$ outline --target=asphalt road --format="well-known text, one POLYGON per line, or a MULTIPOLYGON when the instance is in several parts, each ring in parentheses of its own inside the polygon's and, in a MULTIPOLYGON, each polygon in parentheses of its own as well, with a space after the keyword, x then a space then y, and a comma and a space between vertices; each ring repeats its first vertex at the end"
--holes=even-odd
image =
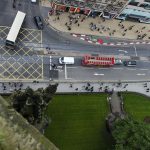
MULTIPOLYGON (((79 41, 73 37, 65 33, 60 33, 55 31, 51 29, 45 25, 42 34, 42 42, 44 47, 49 46, 52 50, 56 50, 77 51, 81 53, 89 53, 108 54, 126 56, 150 56, 150 52, 149 45, 135 45, 125 46, 110 46, 94 45, 87 43, 84 41, 79 41)), ((85 80, 83 79, 96 80, 100 80, 104 79, 109 80, 135 80, 150 79, 149 77, 150 73, 149 66, 149 62, 138 62, 137 67, 135 68, 130 68, 122 66, 113 66, 115 67, 105 69, 103 68, 90 67, 90 68, 81 66, 80 63, 81 60, 78 57, 74 66, 67 66, 67 77, 73 79, 80 80, 78 79, 85 80)), ((15 7, 13 9, 12 4, 13 0, 1 0, 0 3, 0 25, 3 26, 11 26, 12 23, 18 10, 20 10, 26 13, 27 15, 24 22, 23 27, 26 28, 37 29, 33 21, 33 17, 36 16, 43 16, 43 20, 47 15, 48 9, 44 7, 40 7, 36 4, 32 4, 29 0, 16 0, 15 7)), ((49 78, 50 73, 49 72, 50 65, 49 58, 48 56, 46 59, 45 57, 43 61, 44 71, 44 76, 45 78, 49 78)), ((63 80, 65 76, 64 72, 64 68, 63 70, 59 70, 59 78, 63 80)), ((56 64, 58 60, 54 58, 53 60, 56 64)), ((113 39, 116 40, 118 39, 113 39)))
MULTIPOLYGON (((150 52, 149 45, 143 45, 115 46, 109 46, 97 45, 93 45, 81 40, 78 40, 70 35, 65 33, 59 33, 53 30, 45 25, 42 35, 43 39, 42 38, 43 45, 51 47, 51 49, 58 50, 56 49, 63 50, 72 50, 79 51, 85 53, 95 53, 112 54, 117 55, 122 54, 120 55, 137 56, 150 56, 150 52), (118 51, 121 50, 123 51, 118 51)), ((12 8, 12 1, 8 0, 1 0, 0 3, 0 14, 1 16, 0 21, 0 25, 3 26, 11 26, 11 25, 16 14, 19 9, 27 14, 24 22, 23 27, 28 28, 37 29, 33 20, 34 15, 35 16, 41 16, 44 18, 43 19, 47 17, 47 13, 49 9, 50 8, 43 7, 33 3, 32 4, 30 0, 16 0, 15 4, 16 8, 12 8)), ((117 41, 117 38, 113 40, 117 41)))
MULTIPOLYGON (((80 57, 76 57, 75 60, 75 64, 73 65, 66 65, 66 72, 65 71, 65 66, 63 65, 62 64, 63 68, 62 69, 58 69, 59 75, 59 79, 62 80, 110 80, 133 80, 149 80, 150 72, 150 63, 149 61, 145 62, 141 61, 137 61, 137 66, 135 67, 127 67, 123 65, 115 65, 112 67, 103 68, 99 67, 86 67, 81 65, 81 62, 82 58, 80 57)), ((52 57, 51 60, 52 64, 56 64, 56 65, 60 66, 58 62, 58 57, 52 57)), ((45 57, 46 60, 47 58, 47 65, 46 65, 48 69, 47 71, 49 71, 50 67, 48 67, 50 63, 50 61, 48 57, 45 57)))

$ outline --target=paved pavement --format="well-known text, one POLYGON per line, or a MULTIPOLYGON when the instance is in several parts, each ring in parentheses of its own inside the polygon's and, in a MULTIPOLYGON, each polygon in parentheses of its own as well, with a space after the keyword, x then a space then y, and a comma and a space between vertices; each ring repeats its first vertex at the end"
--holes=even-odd
POLYGON ((105 36, 101 37, 93 35, 80 34, 72 33, 71 35, 79 39, 87 42, 93 44, 101 45, 110 46, 117 46, 124 45, 122 46, 131 45, 143 45, 148 44, 149 46, 150 42, 149 40, 145 41, 141 40, 137 40, 131 41, 132 40, 120 41, 116 41, 112 40, 112 36, 111 38, 109 37, 103 37, 105 36))
MULTIPOLYGON (((119 83, 121 82, 116 83, 110 82, 112 83, 106 82, 85 82, 79 81, 77 82, 59 82, 58 88, 57 89, 57 93, 85 93, 83 92, 89 93, 98 92, 96 93, 106 92, 113 91, 111 90, 118 91, 126 91, 137 92, 145 95, 150 96, 150 92, 148 92, 150 89, 150 82, 138 82, 140 83, 134 82, 130 82, 119 83)), ((19 81, 21 82, 15 83, 11 83, 11 84, 7 82, 4 83, 0 82, 0 93, 10 93, 15 89, 20 89, 20 86, 22 90, 29 86, 35 90, 38 88, 43 88, 47 87, 49 83, 55 83, 51 81, 41 82, 40 80, 39 83, 25 82, 19 81), (5 89, 4 91, 4 87, 5 85, 5 89), (20 84, 23 83, 23 85, 20 84)))
POLYGON ((111 109, 113 114, 119 113, 120 115, 122 112, 121 107, 121 103, 120 99, 117 94, 116 92, 113 92, 112 96, 111 94, 110 106, 111 104, 111 109))
POLYGON ((136 22, 126 21, 122 21, 124 22, 120 23, 120 20, 115 20, 117 19, 111 20, 107 20, 103 21, 103 19, 99 17, 94 18, 90 17, 86 17, 85 15, 80 15, 80 17, 77 16, 79 16, 78 14, 74 15, 70 15, 69 13, 63 13, 59 15, 60 16, 53 14, 54 15, 49 15, 48 20, 49 24, 55 28, 57 30, 59 30, 65 32, 87 35, 93 35, 110 37, 114 37, 128 39, 137 39, 138 35, 141 35, 146 34, 146 36, 142 39, 145 40, 149 40, 150 34, 150 25, 148 24, 144 24, 136 22), (69 19, 68 15, 69 16, 72 16, 73 19, 69 19), (79 21, 77 23, 73 23, 77 20, 79 21), (70 26, 71 30, 69 28, 70 26), (67 26, 66 24, 67 22, 67 26))
MULTIPOLYGON (((93 45, 89 46, 90 44, 86 43, 82 44, 78 42, 75 42, 75 40, 70 40, 70 36, 68 36, 69 41, 66 41, 67 37, 68 34, 61 35, 61 33, 58 33, 52 30, 46 26, 43 31, 43 40, 41 37, 41 32, 36 30, 31 30, 27 29, 21 30, 21 34, 20 34, 19 38, 21 42, 32 42, 31 45, 38 44, 42 41, 47 42, 49 42, 49 44, 52 50, 59 50, 57 49, 63 50, 61 49, 66 50, 66 53, 70 52, 71 50, 75 50, 77 54, 78 53, 99 53, 106 54, 115 55, 121 54, 120 56, 128 57, 132 56, 141 55, 150 56, 149 53, 149 47, 145 48, 141 47, 140 48, 132 46, 130 47, 121 47, 121 49, 120 50, 120 46, 116 47, 108 47, 96 45, 93 48, 93 45), (127 54, 123 52, 127 51, 127 54)), ((7 73, 7 77, 10 76, 12 80, 13 79, 17 79, 21 80, 22 79, 26 76, 31 80, 35 77, 37 79, 41 79, 43 76, 47 78, 50 77, 49 66, 49 55, 48 58, 40 59, 40 63, 37 64, 35 60, 35 66, 29 63, 34 61, 34 58, 30 58, 30 61, 28 62, 30 56, 32 57, 35 53, 33 53, 33 49, 35 50, 36 47, 17 47, 19 48, 15 50, 17 51, 9 52, 11 51, 5 49, 3 44, 1 50, 2 57, 1 60, 2 60, 1 67, 2 76, 4 76, 5 72, 7 73), (5 56, 3 55, 9 56, 11 57, 9 59, 7 56, 7 61, 4 63, 5 56), (17 78, 19 77, 17 76, 24 74, 22 78, 17 78), (27 71, 24 73, 25 72, 23 71, 27 69, 32 71, 27 71), (20 62, 24 63, 20 66, 19 64, 20 62), (40 65, 43 60, 43 66, 40 65), (18 59, 22 60, 18 62, 17 61, 18 59), (28 63, 28 66, 26 66, 26 63, 28 63), (22 70, 21 73, 19 70, 22 70), (18 75, 18 71, 19 71, 19 75, 18 75), (32 75, 32 79, 30 78, 32 75)), ((24 0, 20 1, 17 1, 16 5, 16 9, 13 9, 8 0, 4 1, 0 1, 0 6, 4 5, 5 2, 5 7, 0 10, 1 17, 2 16, 3 16, 1 20, 0 18, 0 24, 5 25, 7 25, 5 26, 0 28, 1 32, 2 31, 0 36, 4 39, 5 39, 7 33, 9 28, 7 26, 10 26, 9 21, 9 19, 13 16, 9 15, 12 13, 14 18, 17 11, 17 10, 21 10, 27 13, 27 17, 25 21, 24 27, 26 27, 31 28, 29 27, 35 28, 35 25, 33 21, 33 15, 37 15, 41 16, 41 14, 45 16, 47 13, 49 8, 45 9, 47 7, 43 7, 36 5, 35 5, 24 0), (3 17, 8 18, 5 21, 3 17)), ((71 71, 70 72, 71 74, 75 74, 71 71)), ((57 72, 55 76, 58 76, 57 72)), ((45 47, 47 46, 43 44, 45 47)), ((88 73, 92 71, 88 71, 88 73)), ((136 58, 131 57, 134 59, 136 58)), ((146 61, 148 60, 147 58, 146 61)))

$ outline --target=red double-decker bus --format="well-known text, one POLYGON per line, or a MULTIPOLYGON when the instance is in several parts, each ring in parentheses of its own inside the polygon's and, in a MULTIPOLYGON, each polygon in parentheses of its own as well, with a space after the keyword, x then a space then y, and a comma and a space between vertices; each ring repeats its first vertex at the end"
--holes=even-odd
POLYGON ((113 66, 115 63, 115 58, 113 57, 99 56, 97 56, 85 55, 82 60, 82 65, 87 66, 105 66, 103 67, 107 66, 105 67, 109 66, 113 66))

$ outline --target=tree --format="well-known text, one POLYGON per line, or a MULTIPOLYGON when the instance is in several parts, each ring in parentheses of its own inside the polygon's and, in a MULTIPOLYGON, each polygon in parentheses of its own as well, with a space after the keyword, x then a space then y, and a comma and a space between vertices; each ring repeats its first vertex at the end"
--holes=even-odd
POLYGON ((149 150, 150 148, 150 127, 146 124, 145 123, 136 121, 131 118, 128 118, 121 120, 122 119, 116 120, 112 134, 114 138, 116 143, 115 146, 115 150, 149 150))
POLYGON ((29 87, 28 86, 24 92, 20 91, 18 91, 14 92, 11 96, 12 103, 14 108, 25 118, 29 121, 28 122, 34 125, 41 122, 43 118, 42 118, 44 113, 43 113, 52 97, 55 93, 57 89, 58 84, 53 84, 55 85, 50 85, 46 88, 45 89, 41 88, 35 91, 29 87))

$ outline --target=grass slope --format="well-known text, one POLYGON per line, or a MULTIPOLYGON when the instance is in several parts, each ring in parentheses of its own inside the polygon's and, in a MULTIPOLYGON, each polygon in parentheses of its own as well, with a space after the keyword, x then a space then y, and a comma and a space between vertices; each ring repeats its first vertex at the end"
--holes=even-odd
POLYGON ((107 116, 108 112, 108 106, 106 99, 106 95, 102 94, 100 95, 96 95, 91 95, 56 95, 53 100, 49 105, 46 113, 51 117, 52 121, 46 131, 46 135, 56 146, 62 150, 104 150, 109 149, 111 144, 112 144, 112 140, 105 128, 105 117, 107 116))
POLYGON ((145 116, 150 116, 150 98, 149 98, 145 96, 139 95, 141 94, 131 93, 123 93, 125 107, 125 111, 136 119, 140 121, 143 121, 145 116))

